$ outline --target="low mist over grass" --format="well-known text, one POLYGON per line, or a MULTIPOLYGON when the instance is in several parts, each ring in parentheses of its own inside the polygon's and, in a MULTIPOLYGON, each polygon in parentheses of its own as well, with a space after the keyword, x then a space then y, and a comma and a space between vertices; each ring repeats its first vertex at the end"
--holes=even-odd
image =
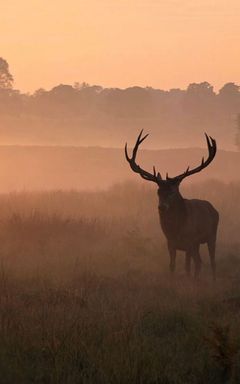
MULTIPOLYGON (((71 189, 78 190, 88 190, 105 189, 128 180, 136 181, 136 176, 129 168, 126 161, 123 148, 79 147, 65 147, 17 146, 0 146, 0 192, 18 191, 31 189, 37 191, 67 190, 71 189)), ((144 145, 139 156, 139 162, 150 171, 153 165, 164 175, 167 171, 171 176, 182 173, 188 166, 195 167, 203 156, 207 154, 206 142, 202 132, 200 136, 203 148, 184 148, 161 150, 146 150, 144 145)), ((203 173, 199 173, 197 178, 191 178, 190 182, 196 182, 196 180, 217 179, 227 182, 240 181, 238 166, 240 159, 240 152, 218 150, 216 161, 203 173)), ((155 136, 151 135, 148 143, 155 143, 156 146, 161 145, 161 141, 157 142, 155 136)), ((130 148, 134 143, 136 138, 134 134, 128 139, 130 148)), ((121 145, 123 146, 127 136, 123 136, 121 145)))
POLYGON ((217 249, 217 283, 212 283, 207 252, 202 248, 203 267, 200 282, 185 278, 182 253, 178 254, 176 276, 171 279, 168 270, 169 261, 164 238, 159 225, 156 188, 143 184, 128 183, 116 185, 107 191, 89 192, 66 191, 4 194, 0 195, 0 353, 1 384, 24 383, 172 383, 180 384, 209 383, 239 383, 240 341, 239 333, 240 289, 240 249, 239 228, 240 206, 240 183, 225 184, 217 181, 210 181, 185 188, 183 194, 188 197, 197 197, 210 200, 220 212, 220 224, 217 249))

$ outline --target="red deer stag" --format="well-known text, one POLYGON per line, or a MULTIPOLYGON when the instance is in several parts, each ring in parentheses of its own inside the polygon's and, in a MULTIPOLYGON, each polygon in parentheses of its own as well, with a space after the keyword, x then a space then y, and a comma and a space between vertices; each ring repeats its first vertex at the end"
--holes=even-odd
POLYGON ((219 215, 215 208, 207 201, 196 199, 187 199, 183 198, 179 191, 179 186, 183 179, 200 171, 208 166, 214 158, 217 150, 216 141, 212 138, 205 134, 209 153, 207 159, 202 158, 202 162, 198 167, 191 169, 188 167, 186 171, 179 175, 174 177, 170 177, 166 174, 166 180, 162 179, 161 174, 156 172, 155 167, 153 167, 153 173, 149 173, 136 164, 136 157, 139 146, 146 138, 148 135, 143 136, 141 131, 132 152, 132 157, 129 157, 126 142, 125 149, 126 158, 132 170, 140 175, 143 179, 155 182, 158 186, 158 191, 159 203, 158 207, 161 227, 167 239, 168 248, 170 257, 170 271, 174 273, 175 269, 176 250, 180 250, 185 251, 186 255, 185 262, 185 269, 188 276, 191 271, 191 259, 193 259, 195 266, 195 277, 198 277, 201 267, 201 260, 199 250, 200 244, 207 243, 210 257, 212 274, 215 280, 215 253, 216 239, 219 215))

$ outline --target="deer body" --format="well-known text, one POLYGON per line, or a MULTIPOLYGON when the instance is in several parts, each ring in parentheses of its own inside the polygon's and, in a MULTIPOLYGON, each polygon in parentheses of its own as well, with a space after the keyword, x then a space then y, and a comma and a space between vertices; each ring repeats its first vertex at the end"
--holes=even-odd
POLYGON ((214 236, 216 236, 217 225, 218 221, 218 213, 212 205, 207 201, 199 200, 195 199, 191 200, 186 199, 182 199, 181 208, 177 207, 177 210, 174 206, 169 212, 165 212, 159 208, 160 223, 163 231, 169 243, 173 245, 178 250, 187 251, 193 244, 202 244, 206 243, 214 236))
POLYGON ((164 211, 164 208, 159 207, 159 213, 160 221, 163 232, 167 239, 168 247, 170 255, 170 269, 173 273, 175 266, 176 250, 186 251, 186 261, 185 265, 186 273, 190 274, 190 268, 191 260, 193 260, 195 264, 195 276, 199 274, 201 266, 201 261, 199 253, 200 244, 204 244, 207 243, 209 250, 213 276, 215 279, 215 250, 216 238, 219 216, 215 208, 207 201, 195 199, 190 200, 181 198, 180 205, 178 201, 174 207, 174 201, 172 207, 170 206, 168 211, 164 211))
POLYGON ((205 162, 203 158, 200 166, 192 170, 187 169, 187 171, 180 175, 173 178, 166 177, 166 181, 162 179, 160 173, 156 174, 155 167, 152 174, 141 169, 135 162, 138 147, 147 136, 141 138, 142 132, 141 132, 134 147, 132 158, 128 158, 127 147, 125 149, 126 157, 133 171, 140 174, 144 179, 156 182, 158 186, 159 205, 158 206, 160 222, 162 229, 167 241, 170 258, 170 271, 175 272, 176 251, 179 250, 186 252, 185 265, 186 273, 189 274, 191 267, 191 260, 193 260, 195 265, 195 277, 198 277, 201 267, 201 260, 199 252, 200 244, 207 243, 210 257, 213 278, 215 278, 215 253, 216 239, 219 216, 215 208, 207 201, 196 199, 187 199, 183 198, 179 191, 179 186, 184 177, 200 171, 210 163, 214 157, 216 152, 216 144, 213 139, 206 136, 209 150, 209 157, 205 162))

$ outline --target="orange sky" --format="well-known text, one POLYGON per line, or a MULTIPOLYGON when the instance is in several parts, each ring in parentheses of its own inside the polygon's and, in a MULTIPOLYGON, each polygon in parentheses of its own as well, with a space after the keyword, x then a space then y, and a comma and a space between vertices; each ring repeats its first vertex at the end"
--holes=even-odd
POLYGON ((158 87, 164 89, 175 87, 185 88, 190 82, 208 81, 218 88, 228 81, 240 82, 240 0, 67 0, 9 0, 0 4, 0 23, 1 55, 9 62, 11 71, 15 79, 15 86, 23 91, 33 91, 41 87, 48 89, 60 83, 86 82, 108 86, 126 87, 134 85, 158 87))

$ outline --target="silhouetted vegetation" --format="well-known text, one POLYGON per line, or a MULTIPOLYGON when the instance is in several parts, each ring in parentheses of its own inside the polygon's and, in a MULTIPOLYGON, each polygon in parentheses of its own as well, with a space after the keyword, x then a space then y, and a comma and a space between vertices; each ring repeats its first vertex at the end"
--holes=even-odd
POLYGON ((213 135, 224 137, 223 142, 228 145, 234 145, 235 126, 236 116, 240 110, 240 98, 239 85, 230 82, 226 84, 216 93, 213 88, 208 82, 194 83, 190 84, 186 90, 178 89, 162 90, 149 87, 144 88, 136 86, 125 89, 109 88, 83 83, 75 83, 74 85, 60 84, 49 90, 40 89, 32 94, 24 94, 12 88, 13 78, 9 72, 7 62, 1 59, 0 64, 0 106, 1 138, 4 138, 4 134, 13 135, 13 141, 19 143, 29 143, 29 136, 34 143, 50 143, 81 144, 119 145, 119 141, 134 129, 145 126, 154 134, 155 139, 160 141, 161 145, 175 145, 184 144, 187 136, 189 145, 196 144, 196 139, 203 130, 208 131, 213 135))
POLYGON ((1 194, 0 199, 0 235, 1 241, 0 288, 0 367, 2 384, 55 383, 141 383, 210 384, 239 383, 240 330, 239 321, 240 299, 240 245, 239 241, 240 183, 225 184, 211 181, 189 187, 184 190, 185 195, 210 199, 220 212, 220 227, 217 254, 217 282, 212 284, 208 255, 203 250, 204 272, 200 281, 196 284, 193 280, 185 278, 183 256, 180 252, 177 257, 178 271, 174 280, 169 279, 167 248, 158 224, 157 197, 154 187, 129 183, 118 185, 105 192, 66 192, 1 194))
POLYGON ((9 70, 9 66, 6 60, 1 57, 0 58, 0 88, 1 90, 6 89, 12 89, 14 80, 9 70))
MULTIPOLYGON (((240 107, 240 97, 239 86, 233 83, 227 83, 220 89, 218 93, 215 93, 212 86, 206 82, 190 84, 186 90, 174 89, 167 91, 156 89, 150 87, 142 88, 137 86, 124 89, 113 88, 107 89, 97 85, 92 86, 84 83, 72 85, 61 84, 48 91, 43 89, 38 89, 33 95, 17 93, 16 98, 21 106, 19 110, 20 115, 25 114, 33 116, 41 116, 44 112, 44 116, 51 118, 69 117, 73 118, 100 117, 106 116, 114 118, 157 118, 170 123, 172 118, 180 118, 180 124, 186 114, 191 122, 198 125, 207 122, 210 117, 212 121, 218 121, 220 117, 237 114, 240 107)), ((11 105, 11 93, 6 92, 4 101, 8 107, 5 111, 5 114, 10 115, 14 114, 11 105)))

